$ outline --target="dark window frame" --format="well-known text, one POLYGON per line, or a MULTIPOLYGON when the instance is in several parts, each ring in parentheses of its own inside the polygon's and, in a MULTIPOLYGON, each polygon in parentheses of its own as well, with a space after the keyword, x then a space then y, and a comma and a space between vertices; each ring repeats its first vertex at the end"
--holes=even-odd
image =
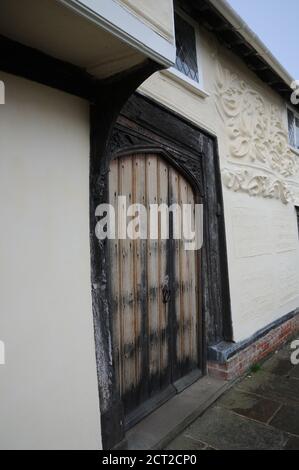
POLYGON ((298 232, 298 238, 299 236, 299 206, 295 206, 295 209, 297 218, 298 232))
POLYGON ((287 106, 287 113, 288 129, 288 133, 289 145, 294 149, 299 152, 299 114, 291 108, 287 106))
POLYGON ((202 85, 200 63, 198 55, 198 36, 197 27, 190 18, 179 10, 175 10, 175 16, 174 14, 175 22, 176 51, 176 62, 174 66, 174 69, 198 86, 202 85))

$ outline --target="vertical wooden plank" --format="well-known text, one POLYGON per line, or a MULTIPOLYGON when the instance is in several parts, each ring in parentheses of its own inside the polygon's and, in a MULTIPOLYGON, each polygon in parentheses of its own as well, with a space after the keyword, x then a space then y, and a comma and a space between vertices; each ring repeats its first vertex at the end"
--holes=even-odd
MULTIPOLYGON (((121 296, 122 325, 123 333, 123 392, 126 412, 134 405, 132 398, 135 390, 136 382, 136 369, 135 346, 134 289, 134 267, 133 242, 128 237, 120 241, 121 251, 120 250, 121 296)), ((132 181, 133 177, 132 166, 132 157, 120 158, 120 164, 121 186, 120 191, 121 195, 126 197, 127 208, 132 202, 132 181)))
MULTIPOLYGON (((123 388, 122 379, 122 332, 121 325, 122 323, 120 305, 119 265, 119 243, 117 238, 114 240, 109 240, 109 258, 111 269, 111 290, 112 312, 113 317, 112 322, 113 328, 113 336, 112 340, 113 344, 113 357, 115 368, 115 376, 117 392, 121 397, 123 388)), ((110 165, 109 178, 109 203, 114 207, 116 219, 117 222, 117 205, 119 192, 118 167, 118 160, 113 160, 110 165)), ((116 221, 116 228, 117 230, 117 223, 116 221)))
POLYGON ((180 174, 179 179, 179 194, 182 217, 182 237, 180 243, 180 291, 181 295, 180 300, 180 309, 181 307, 180 317, 181 350, 181 376, 188 372, 190 353, 190 320, 189 297, 189 282, 190 278, 189 267, 189 255, 185 248, 185 241, 183 238, 183 224, 185 225, 183 218, 183 205, 188 203, 188 183, 180 174))
MULTIPOLYGON (((173 381, 178 380, 197 366, 197 308, 197 277, 196 252, 185 250, 185 240, 183 239, 172 241, 173 251, 173 272, 174 298, 172 304, 175 326, 173 333, 176 338, 176 347, 173 353, 173 381)), ((190 203, 194 206, 194 194, 192 188, 186 179, 173 169, 170 169, 169 173, 170 189, 170 204, 178 203, 181 209, 181 214, 183 214, 183 205, 190 203)), ((183 227, 184 221, 183 219, 181 229, 183 238, 183 227)), ((192 210, 192 222, 194 218, 194 214, 192 210)))
MULTIPOLYGON (((189 261, 189 287, 190 285, 189 294, 189 298, 190 320, 191 325, 190 334, 190 351, 191 367, 198 366, 198 290, 198 285, 197 258, 198 252, 196 251, 188 251, 189 261)), ((188 202, 192 207, 192 229, 195 230, 195 202, 194 193, 190 185, 188 188, 188 202)))
MULTIPOLYGON (((134 287, 135 309, 135 326, 136 348, 136 384, 138 389, 137 403, 138 405, 148 397, 148 378, 149 374, 148 361, 148 337, 147 304, 147 243, 146 239, 138 239, 133 241, 134 251, 134 287)), ((145 178, 146 166, 145 155, 140 155, 134 156, 133 163, 133 171, 134 187, 133 202, 146 205, 146 176, 145 178)))
MULTIPOLYGON (((162 289, 163 285, 167 284, 169 289, 169 276, 167 262, 168 239, 161 239, 161 215, 159 215, 159 220, 158 229, 159 233, 158 248, 158 279, 159 285, 158 298, 159 320, 160 342, 160 387, 163 388, 169 385, 171 379, 170 375, 169 352, 169 336, 170 332, 169 327, 169 302, 165 303, 163 302, 162 289)), ((157 167, 158 205, 165 204, 168 206, 168 164, 159 158, 157 167)), ((169 217, 167 217, 166 223, 169 231, 169 217)))
MULTIPOLYGON (((171 288, 172 292, 171 307, 171 320, 173 324, 172 331, 172 337, 173 344, 172 351, 172 358, 173 380, 177 380, 179 376, 179 368, 182 358, 182 346, 181 323, 181 301, 180 278, 180 240, 174 238, 171 242, 171 253, 170 253, 172 265, 171 270, 172 285, 171 288)), ((179 203, 179 180, 178 173, 173 168, 169 168, 169 204, 171 205, 179 203)), ((174 223, 174 216, 172 216, 172 226, 174 223)))
MULTIPOLYGON (((149 219, 148 228, 147 255, 148 300, 148 318, 149 340, 149 354, 150 392, 153 396, 158 389, 159 391, 160 373, 160 357, 159 324, 159 310, 158 297, 159 293, 158 266, 158 240, 150 240, 150 233, 151 225, 149 219)), ((157 157, 153 155, 148 155, 146 159, 147 199, 148 212, 150 208, 150 204, 157 204, 157 157)))

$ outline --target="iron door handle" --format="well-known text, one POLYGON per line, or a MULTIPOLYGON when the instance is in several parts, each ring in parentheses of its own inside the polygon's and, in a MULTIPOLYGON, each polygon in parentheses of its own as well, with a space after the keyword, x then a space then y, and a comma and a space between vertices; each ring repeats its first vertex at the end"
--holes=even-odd
POLYGON ((167 304, 170 299, 171 293, 170 289, 166 286, 168 285, 164 285, 162 288, 162 293, 163 303, 167 304))

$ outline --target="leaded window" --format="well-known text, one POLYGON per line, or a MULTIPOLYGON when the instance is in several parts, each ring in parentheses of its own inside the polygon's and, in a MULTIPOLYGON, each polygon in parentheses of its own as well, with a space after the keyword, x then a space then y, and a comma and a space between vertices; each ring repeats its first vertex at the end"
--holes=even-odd
POLYGON ((288 122, 289 140, 289 144, 294 148, 299 149, 299 115, 297 115, 290 109, 288 109, 288 122))
POLYGON ((197 59, 196 42, 196 36, 194 27, 187 21, 179 15, 180 14, 175 13, 175 23, 176 45, 176 63, 175 68, 188 77, 194 81, 199 82, 199 76, 197 59))
POLYGON ((297 218, 298 232, 298 237, 299 235, 299 207, 297 206, 295 206, 296 214, 297 218))

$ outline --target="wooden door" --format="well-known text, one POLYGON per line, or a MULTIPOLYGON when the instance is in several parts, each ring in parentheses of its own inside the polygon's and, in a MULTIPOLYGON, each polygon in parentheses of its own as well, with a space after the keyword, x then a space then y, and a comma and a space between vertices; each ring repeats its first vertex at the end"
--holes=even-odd
MULTIPOLYGON (((150 204, 195 204, 195 194, 190 184, 181 174, 157 154, 134 154, 113 160, 110 165, 109 180, 109 201, 116 209, 117 216, 118 196, 126 196, 127 205, 139 203, 145 206, 148 215, 145 238, 133 240, 129 238, 111 240, 109 252, 111 271, 111 298, 113 317, 113 358, 115 370, 117 391, 123 402, 127 425, 131 425, 200 375, 199 365, 199 292, 198 251, 185 251, 182 240, 161 239, 160 232, 162 220, 160 216, 158 227, 158 238, 154 240, 150 239, 151 222, 149 215, 150 204)), ((173 221, 170 216, 166 222, 171 236, 173 229, 173 221)), ((123 228, 116 224, 116 232, 123 228)))

